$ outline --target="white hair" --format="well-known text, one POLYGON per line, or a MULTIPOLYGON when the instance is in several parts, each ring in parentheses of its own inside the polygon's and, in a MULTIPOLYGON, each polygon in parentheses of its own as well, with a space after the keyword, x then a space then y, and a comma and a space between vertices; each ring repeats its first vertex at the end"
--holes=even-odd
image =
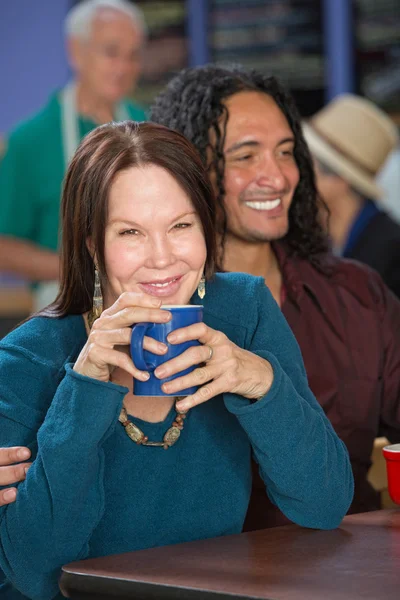
POLYGON ((147 34, 147 28, 142 10, 135 4, 126 0, 83 0, 69 11, 64 22, 64 30, 67 37, 76 37, 85 39, 89 37, 93 21, 99 11, 105 9, 116 11, 129 17, 132 21, 140 30, 145 38, 147 34))

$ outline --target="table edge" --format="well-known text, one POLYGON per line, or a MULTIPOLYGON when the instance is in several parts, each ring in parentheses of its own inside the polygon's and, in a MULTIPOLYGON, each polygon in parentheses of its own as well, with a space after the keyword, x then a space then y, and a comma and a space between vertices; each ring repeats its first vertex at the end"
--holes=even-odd
POLYGON ((68 594, 67 598, 72 597, 70 593, 91 593, 99 595, 99 584, 104 595, 112 594, 115 598, 117 593, 119 598, 132 598, 132 594, 143 600, 158 598, 161 600, 198 600, 206 596, 208 600, 276 600, 273 598, 269 598, 258 596, 240 595, 199 588, 167 584, 137 581, 130 579, 84 574, 71 573, 63 569, 59 582, 59 586, 63 595, 68 594))

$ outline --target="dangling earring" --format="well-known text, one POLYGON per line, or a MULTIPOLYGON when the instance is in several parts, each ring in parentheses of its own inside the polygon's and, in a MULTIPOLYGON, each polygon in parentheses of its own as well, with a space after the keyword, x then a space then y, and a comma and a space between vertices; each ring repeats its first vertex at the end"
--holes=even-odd
POLYGON ((89 328, 91 329, 95 320, 99 318, 102 313, 103 309, 103 299, 101 289, 99 274, 96 266, 95 265, 94 278, 94 286, 93 305, 91 309, 88 314, 88 320, 89 328))
POLYGON ((206 293, 205 283, 205 279, 204 274, 201 278, 199 283, 198 286, 197 292, 200 299, 203 299, 206 293))

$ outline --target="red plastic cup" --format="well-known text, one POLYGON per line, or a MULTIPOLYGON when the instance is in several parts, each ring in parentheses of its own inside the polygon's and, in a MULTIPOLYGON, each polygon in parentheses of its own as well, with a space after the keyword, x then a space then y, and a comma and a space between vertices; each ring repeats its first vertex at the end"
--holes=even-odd
POLYGON ((388 481, 388 488, 389 494, 393 502, 400 505, 400 444, 392 444, 384 447, 382 451, 386 460, 386 464, 388 481))

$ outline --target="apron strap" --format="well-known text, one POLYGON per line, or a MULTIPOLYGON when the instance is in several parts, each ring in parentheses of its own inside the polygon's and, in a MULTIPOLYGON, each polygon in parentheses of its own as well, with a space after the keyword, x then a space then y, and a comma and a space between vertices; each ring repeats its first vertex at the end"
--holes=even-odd
MULTIPOLYGON (((72 81, 63 88, 60 95, 61 113, 61 128, 64 160, 65 170, 66 170, 80 142, 80 138, 78 114, 76 108, 76 83, 72 81)), ((115 108, 115 116, 117 121, 130 120, 130 115, 125 104, 122 100, 115 108)))

